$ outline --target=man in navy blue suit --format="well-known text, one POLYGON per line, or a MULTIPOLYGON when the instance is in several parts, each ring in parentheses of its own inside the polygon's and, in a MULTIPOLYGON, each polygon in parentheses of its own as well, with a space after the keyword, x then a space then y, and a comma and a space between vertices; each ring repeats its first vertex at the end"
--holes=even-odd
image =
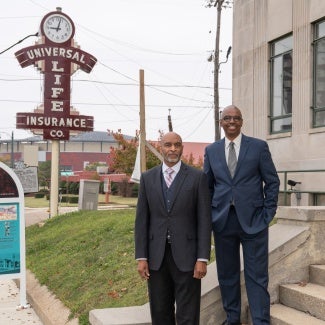
POLYGON ((243 252, 245 283, 252 320, 254 325, 270 324, 270 299, 268 291, 268 227, 276 212, 280 182, 267 143, 259 139, 246 136, 240 132, 243 122, 242 113, 236 106, 232 105, 225 108, 222 113, 220 124, 226 134, 224 138, 206 147, 204 162, 204 170, 208 178, 212 201, 212 226, 214 237, 218 277, 223 304, 228 319, 222 324, 240 325, 241 304, 240 283, 240 243, 242 246, 243 252))

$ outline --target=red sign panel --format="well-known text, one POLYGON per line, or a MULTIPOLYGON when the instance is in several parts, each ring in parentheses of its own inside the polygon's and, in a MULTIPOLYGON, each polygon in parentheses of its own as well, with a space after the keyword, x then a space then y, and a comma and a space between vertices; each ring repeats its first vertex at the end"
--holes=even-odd
POLYGON ((75 63, 80 66, 80 69, 88 73, 91 72, 97 61, 95 57, 86 52, 74 47, 53 46, 42 44, 24 48, 16 52, 15 55, 21 66, 23 68, 33 64, 38 61, 43 60, 64 59, 70 62, 75 63))
MULTIPOLYGON (((69 46, 69 40, 61 44, 55 44, 54 40, 47 39, 51 36, 46 35, 44 44, 27 47, 15 53, 17 59, 22 67, 26 67, 40 61, 44 61, 44 114, 38 113, 17 113, 16 118, 16 127, 26 129, 39 129, 43 130, 43 138, 51 140, 68 140, 70 131, 93 131, 93 117, 89 116, 75 115, 70 115, 70 89, 71 69, 72 63, 77 64, 81 70, 89 73, 97 62, 96 58, 86 52, 74 47, 69 46)), ((45 25, 49 30, 54 29, 58 35, 59 43, 62 37, 65 38, 64 32, 61 36, 61 22, 69 17, 60 12, 56 12, 46 15, 43 20, 45 25), (55 23, 57 27, 50 27, 55 23)), ((70 31, 68 24, 62 24, 62 28, 65 26, 70 31)))
POLYGON ((58 117, 56 116, 45 116, 44 114, 32 113, 17 113, 16 118, 17 128, 35 129, 54 128, 67 128, 74 131, 92 131, 93 127, 93 116, 77 115, 68 115, 67 117, 63 116, 58 117))
POLYGON ((69 115, 65 116, 59 115, 46 116, 45 114, 35 113, 17 113, 16 118, 16 127, 22 129, 42 129, 43 133, 44 139, 52 139, 65 140, 69 139, 69 131, 93 131, 93 127, 94 121, 92 116, 78 115, 69 115))

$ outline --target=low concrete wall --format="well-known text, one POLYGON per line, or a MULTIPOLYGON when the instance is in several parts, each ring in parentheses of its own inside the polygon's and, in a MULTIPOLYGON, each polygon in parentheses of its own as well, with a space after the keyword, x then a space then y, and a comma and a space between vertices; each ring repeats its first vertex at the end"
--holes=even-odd
MULTIPOLYGON (((278 289, 280 284, 297 282, 309 280, 308 267, 311 264, 325 264, 325 207, 279 207, 276 215, 278 222, 270 228, 269 251, 269 272, 270 278, 269 289, 272 303, 278 301, 279 297, 278 289)), ((202 281, 201 316, 200 323, 206 325, 215 325, 220 324, 225 318, 225 314, 223 310, 215 263, 211 263, 208 267, 208 272, 206 277, 202 281)), ((90 324, 95 325, 151 325, 149 308, 148 303, 144 305, 125 308, 114 308, 91 310, 89 318, 90 324)), ((242 321, 247 321, 248 317, 248 306, 242 271, 242 321)))

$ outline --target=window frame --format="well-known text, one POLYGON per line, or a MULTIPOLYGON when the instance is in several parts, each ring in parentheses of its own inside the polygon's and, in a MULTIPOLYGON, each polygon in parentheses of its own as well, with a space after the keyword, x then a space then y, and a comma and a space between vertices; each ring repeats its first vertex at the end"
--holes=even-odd
POLYGON ((320 125, 317 125, 317 114, 321 112, 325 112, 325 100, 324 102, 324 106, 318 107, 317 104, 317 89, 316 85, 318 80, 317 79, 319 70, 318 70, 316 65, 317 61, 317 46, 321 41, 325 42, 325 32, 323 36, 318 36, 318 31, 317 27, 321 24, 324 23, 325 25, 325 18, 321 18, 323 19, 317 21, 313 23, 313 42, 312 40, 313 52, 312 56, 313 58, 313 66, 312 64, 313 72, 312 70, 313 75, 312 98, 312 107, 311 105, 312 113, 312 128, 314 128, 325 127, 325 120, 324 118, 324 123, 320 125))
MULTIPOLYGON (((278 115, 274 115, 274 77, 275 79, 274 72, 274 63, 276 58, 283 57, 287 54, 291 54, 291 58, 293 62, 293 44, 290 50, 284 51, 280 53, 274 54, 274 47, 276 43, 284 39, 291 37, 293 42, 293 37, 292 33, 290 33, 274 40, 269 43, 269 73, 270 75, 269 80, 270 84, 269 91, 270 89, 269 108, 269 126, 270 134, 277 134, 287 132, 292 132, 292 83, 293 75, 292 77, 293 67, 293 63, 291 66, 291 113, 283 113, 278 115), (291 120, 290 127, 285 129, 278 130, 274 130, 274 123, 279 120, 284 120, 290 118, 291 120)), ((281 97, 281 102, 284 97, 284 92, 283 77, 282 82, 281 86, 282 90, 281 97)), ((284 61, 282 58, 282 76, 283 76, 284 66, 284 61)), ((284 109, 281 107, 281 111, 284 109)), ((288 125, 283 123, 282 125, 288 125)))

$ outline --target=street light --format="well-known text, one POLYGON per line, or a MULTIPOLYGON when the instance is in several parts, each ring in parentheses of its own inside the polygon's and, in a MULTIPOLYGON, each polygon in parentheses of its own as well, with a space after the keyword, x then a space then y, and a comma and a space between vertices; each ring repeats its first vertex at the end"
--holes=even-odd
MULTIPOLYGON (((0 135, 2 133, 7 135, 7 136, 11 137, 11 162, 10 167, 13 168, 14 168, 14 134, 13 130, 10 136, 10 134, 6 132, 0 131, 0 135)), ((1 140, 1 135, 0 138, 1 140)))

